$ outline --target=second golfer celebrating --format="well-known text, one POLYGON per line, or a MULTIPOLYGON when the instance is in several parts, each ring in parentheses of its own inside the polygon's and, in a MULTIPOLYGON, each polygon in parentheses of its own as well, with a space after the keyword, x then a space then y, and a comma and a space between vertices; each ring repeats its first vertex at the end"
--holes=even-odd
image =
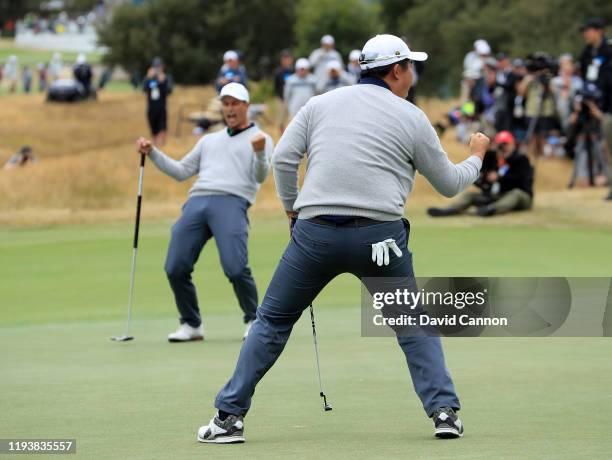
MULTIPOLYGON (((425 114, 405 99, 412 83, 412 61, 427 59, 426 53, 412 52, 400 38, 390 35, 379 35, 369 40, 363 48, 360 61, 362 72, 360 84, 335 90, 313 98, 301 109, 286 129, 273 156, 277 189, 288 216, 297 218, 290 241, 271 281, 250 333, 242 347, 233 376, 217 395, 215 402, 218 412, 209 424, 200 428, 197 439, 202 442, 230 443, 244 441, 243 418, 249 410, 256 385, 275 362, 283 350, 294 324, 327 283, 339 274, 351 273, 360 278, 389 277, 414 281, 411 253, 407 249, 409 226, 402 218, 406 201, 412 188, 416 171, 421 172, 444 196, 452 196, 462 191, 477 179, 489 141, 483 134, 475 134, 470 141, 471 156, 460 164, 450 162, 425 114), (302 189, 298 192, 298 165, 308 151, 307 171, 302 189)), ((433 419, 437 437, 457 437, 463 435, 463 427, 455 412, 461 407, 446 365, 439 337, 398 336, 398 342, 406 357, 414 386, 427 415, 433 419)))
POLYGON ((137 143, 140 154, 148 154, 158 168, 175 179, 183 181, 197 174, 198 178, 192 187, 180 217, 173 227, 165 267, 180 316, 180 328, 168 336, 169 342, 182 342, 203 339, 203 327, 194 285, 191 278, 193 268, 205 244, 211 237, 215 238, 224 272, 232 284, 240 306, 243 311, 246 325, 245 338, 254 319, 258 301, 256 286, 249 267, 247 249, 248 227, 247 209, 253 203, 260 184, 265 180, 269 169, 269 158, 273 149, 273 140, 248 119, 249 92, 240 83, 230 83, 223 87, 220 94, 223 115, 228 128, 224 130, 203 136, 189 153, 178 162, 151 145, 150 141, 140 138, 137 143))

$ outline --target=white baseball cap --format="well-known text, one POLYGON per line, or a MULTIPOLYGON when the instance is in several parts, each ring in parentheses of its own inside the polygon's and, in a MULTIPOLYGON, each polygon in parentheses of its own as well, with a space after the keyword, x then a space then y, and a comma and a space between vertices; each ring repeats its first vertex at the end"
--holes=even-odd
POLYGON ((349 55, 349 61, 360 60, 361 50, 360 50, 355 49, 351 51, 349 55))
POLYGON ((481 39, 479 39, 474 42, 474 48, 477 53, 481 55, 488 55, 491 53, 491 49, 489 45, 486 40, 481 39))
POLYGON ((225 52, 223 56, 223 61, 225 62, 229 60, 239 60, 238 52, 237 54, 234 50, 229 50, 225 52))
POLYGON ((425 61, 428 57, 427 53, 423 52, 412 52, 404 41, 400 38, 396 36, 388 34, 382 34, 369 39, 363 47, 359 61, 361 69, 365 70, 388 65, 407 59, 415 61, 425 61))
POLYGON ((324 35, 321 39, 321 44, 326 45, 334 45, 335 41, 334 37, 330 35, 324 35))
POLYGON ((295 69, 297 70, 302 69, 310 69, 310 63, 308 59, 304 58, 300 58, 296 61, 295 65, 295 69))
POLYGON ((247 89, 244 85, 235 82, 231 82, 222 87, 221 91, 219 95, 219 100, 226 96, 229 96, 244 102, 249 103, 249 93, 247 89))

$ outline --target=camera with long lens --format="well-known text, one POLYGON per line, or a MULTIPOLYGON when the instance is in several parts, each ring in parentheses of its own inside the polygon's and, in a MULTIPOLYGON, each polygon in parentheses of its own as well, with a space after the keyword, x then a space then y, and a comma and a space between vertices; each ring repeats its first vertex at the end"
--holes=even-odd
POLYGON ((539 51, 529 55, 525 62, 528 73, 535 75, 543 85, 547 87, 549 85, 550 81, 558 72, 558 63, 547 53, 539 51))
POLYGON ((592 119, 590 109, 587 104, 588 101, 598 105, 602 97, 602 91, 593 83, 589 82, 584 85, 582 89, 579 90, 574 97, 574 102, 579 104, 579 125, 592 119))

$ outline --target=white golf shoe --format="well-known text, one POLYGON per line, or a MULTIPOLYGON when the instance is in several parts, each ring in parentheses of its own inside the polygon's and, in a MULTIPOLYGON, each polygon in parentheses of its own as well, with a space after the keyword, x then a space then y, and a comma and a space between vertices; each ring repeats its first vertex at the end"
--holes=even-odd
POLYGON ((243 336, 243 340, 245 340, 247 337, 251 329, 252 325, 254 321, 255 320, 252 320, 246 323, 245 331, 243 336))
POLYGON ((179 342, 200 341, 204 339, 203 328, 202 323, 198 328, 194 328, 186 323, 182 323, 176 331, 168 335, 168 342, 179 342))
POLYGON ((228 415, 226 419, 222 421, 217 414, 208 424, 199 428, 197 436, 197 441, 204 443, 213 443, 224 444, 241 443, 245 442, 243 416, 228 415))

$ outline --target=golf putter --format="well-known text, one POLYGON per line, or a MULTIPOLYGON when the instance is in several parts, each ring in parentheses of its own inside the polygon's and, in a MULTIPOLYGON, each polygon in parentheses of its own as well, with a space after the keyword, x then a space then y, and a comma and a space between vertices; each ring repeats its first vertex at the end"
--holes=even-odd
POLYGON ((121 342, 131 341, 135 338, 130 335, 131 315, 133 301, 134 283, 139 234, 139 230, 142 196, 142 189, 145 161, 146 155, 141 155, 137 201, 135 226, 133 248, 130 284, 129 290, 128 307, 127 323, 125 335, 112 337, 111 340, 121 342))
POLYGON ((332 406, 328 402, 322 386, 322 381, 320 367, 318 348, 318 343, 317 343, 315 323, 314 314, 313 304, 311 302, 310 307, 310 312, 312 328, 315 353, 318 376, 318 380, 320 389, 320 395, 323 399, 323 405, 325 413, 332 410, 332 406))

